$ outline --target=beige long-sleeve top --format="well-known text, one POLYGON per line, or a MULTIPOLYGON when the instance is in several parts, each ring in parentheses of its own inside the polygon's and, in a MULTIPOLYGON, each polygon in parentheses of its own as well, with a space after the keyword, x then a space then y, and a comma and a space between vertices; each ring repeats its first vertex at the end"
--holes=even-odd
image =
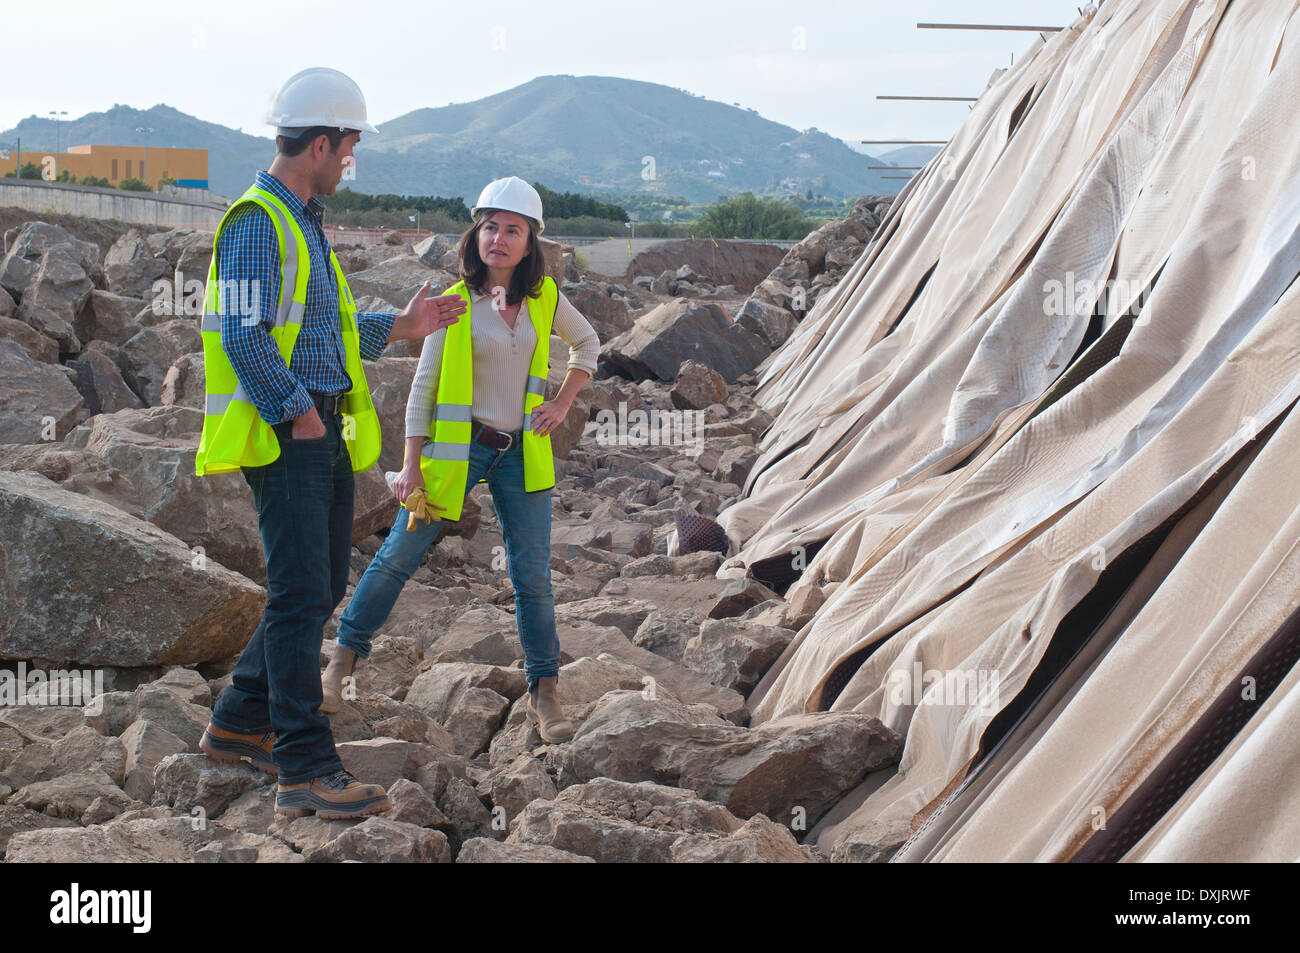
MULTIPOLYGON (((472 418, 497 429, 512 431, 522 429, 524 396, 537 334, 528 313, 528 299, 524 299, 512 330, 501 315, 494 309, 490 294, 471 294, 470 311, 460 319, 471 321, 473 387, 472 418)), ((446 333, 444 328, 426 337, 408 400, 406 418, 406 436, 428 437, 430 432, 446 333)), ((596 331, 569 300, 560 292, 552 330, 571 348, 567 367, 582 369, 594 375, 601 346, 596 331)))

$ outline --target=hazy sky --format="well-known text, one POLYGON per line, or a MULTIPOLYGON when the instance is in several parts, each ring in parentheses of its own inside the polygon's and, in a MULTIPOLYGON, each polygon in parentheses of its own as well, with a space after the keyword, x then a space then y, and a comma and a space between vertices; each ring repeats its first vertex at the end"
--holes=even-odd
POLYGON ((5 78, 0 88, 0 130, 25 117, 65 109, 70 119, 120 103, 144 109, 162 101, 197 117, 260 135, 271 135, 263 120, 270 97, 282 80, 306 66, 325 65, 344 70, 363 87, 372 121, 381 122, 418 108, 472 101, 547 74, 603 75, 657 82, 757 110, 764 117, 802 129, 812 126, 842 138, 946 138, 968 111, 964 104, 876 102, 876 94, 979 95, 992 71, 1028 49, 1034 34, 917 30, 917 21, 1065 25, 1075 19, 1082 0, 671 0, 460 3, 371 0, 309 4, 276 0, 222 0, 198 4, 184 0, 6 2, 3 14, 5 78))

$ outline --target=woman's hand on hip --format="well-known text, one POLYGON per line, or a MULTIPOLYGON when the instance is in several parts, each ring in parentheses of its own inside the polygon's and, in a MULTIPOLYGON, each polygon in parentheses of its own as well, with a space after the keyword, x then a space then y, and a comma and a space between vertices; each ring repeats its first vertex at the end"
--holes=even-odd
POLYGON ((546 436, 558 427, 564 420, 567 415, 570 405, 553 400, 541 403, 532 412, 532 430, 538 436, 546 436))

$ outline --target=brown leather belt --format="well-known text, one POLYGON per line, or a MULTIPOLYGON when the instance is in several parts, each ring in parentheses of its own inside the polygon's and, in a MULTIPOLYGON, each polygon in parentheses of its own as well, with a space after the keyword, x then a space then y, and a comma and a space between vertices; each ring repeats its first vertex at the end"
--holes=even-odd
POLYGON ((495 429, 476 421, 472 422, 471 438, 498 451, 510 450, 523 431, 509 432, 495 429))
POLYGON ((323 420, 341 413, 343 409, 345 394, 326 394, 318 392, 308 391, 323 420))

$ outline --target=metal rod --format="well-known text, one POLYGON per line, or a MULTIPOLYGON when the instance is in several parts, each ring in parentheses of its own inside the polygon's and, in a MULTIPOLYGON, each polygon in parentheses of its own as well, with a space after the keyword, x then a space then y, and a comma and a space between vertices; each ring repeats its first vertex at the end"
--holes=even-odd
POLYGON ((1061 32, 1066 27, 1053 26, 974 24, 929 23, 917 23, 917 29, 970 30, 999 31, 1050 32, 1061 32))

